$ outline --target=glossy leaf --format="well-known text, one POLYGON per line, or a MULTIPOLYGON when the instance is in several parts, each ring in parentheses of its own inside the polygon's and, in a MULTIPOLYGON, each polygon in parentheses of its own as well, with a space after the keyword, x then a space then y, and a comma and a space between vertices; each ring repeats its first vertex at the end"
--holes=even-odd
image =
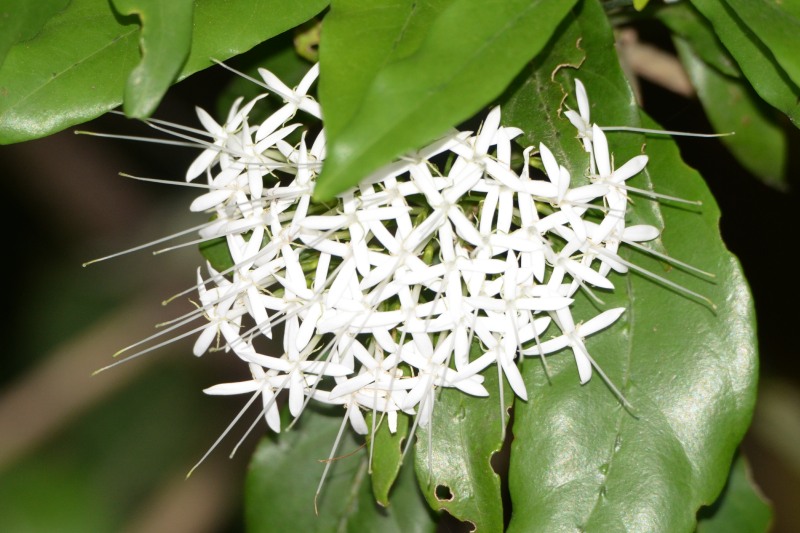
POLYGON ((746 82, 720 74, 701 60, 687 42, 675 37, 676 48, 709 119, 715 130, 719 132, 735 132, 735 135, 721 137, 722 141, 745 168, 767 183, 778 188, 786 188, 785 175, 788 154, 788 145, 785 133, 777 119, 777 112, 765 105, 746 82))
POLYGON ((800 88, 791 81, 784 70, 779 66, 760 40, 749 31, 740 18, 722 2, 718 0, 692 0, 693 5, 710 21, 717 35, 736 61, 756 92, 768 103, 788 116, 796 126, 800 126, 800 88))
POLYGON ((688 2, 680 2, 660 9, 656 13, 657 18, 666 25, 672 33, 683 38, 688 42, 703 61, 726 75, 734 77, 741 77, 741 72, 736 63, 722 44, 708 21, 688 2))
POLYGON ((749 465, 744 457, 739 455, 733 463, 725 489, 713 506, 700 510, 697 533, 725 533, 735 531, 739 533, 763 533, 768 531, 772 518, 771 507, 751 478, 749 465))
POLYGON ((0 68, 3 63, 8 50, 14 45, 32 38, 40 31, 49 18, 65 8, 70 0, 38 0, 34 2, 27 0, 5 0, 0 7, 0 68))
POLYGON ((124 94, 124 110, 127 116, 134 118, 145 118, 152 114, 168 88, 176 79, 188 56, 191 45, 193 0, 174 0, 167 2, 156 0, 113 0, 114 5, 121 14, 138 16, 141 26, 140 48, 142 59, 129 75, 124 94))
POLYGON ((416 2, 407 0, 365 3, 358 0, 334 0, 326 17, 321 46, 321 74, 319 94, 325 108, 326 131, 335 136, 358 111, 364 97, 379 72, 394 61, 400 60, 413 54, 421 45, 434 19, 454 1, 442 0, 427 2, 416 2))
POLYGON ((797 39, 800 32, 800 2, 796 0, 789 0, 754 2, 750 0, 725 0, 739 18, 770 51, 775 60, 788 75, 795 85, 800 85, 800 56, 797 52, 797 39))
MULTIPOLYGON (((509 531, 693 531, 698 508, 714 501, 724 485, 733 453, 748 424, 754 403, 757 368, 752 302, 738 262, 725 250, 718 232, 719 211, 701 178, 681 161, 673 141, 665 137, 650 137, 645 147, 650 160, 645 172, 629 181, 634 186, 704 202, 702 209, 660 205, 639 196, 634 201, 634 216, 665 228, 660 243, 668 254, 718 275, 713 284, 640 254, 632 254, 631 262, 707 296, 717 304, 717 311, 636 274, 610 276, 617 291, 600 295, 608 308, 624 305, 628 310, 607 333, 587 340, 588 351, 633 406, 633 414, 624 409, 598 374, 581 388, 572 354, 565 350, 549 357, 550 384, 538 364, 526 364, 524 374, 531 399, 516 404, 509 481, 513 512, 509 531)), ((630 90, 613 54, 613 38, 598 2, 586 1, 552 47, 542 66, 570 63, 577 33, 587 58, 577 71, 561 69, 553 82, 567 88, 569 75, 584 79, 599 124, 638 125, 631 117, 630 90)), ((608 139, 618 167, 641 151, 642 136, 617 132, 608 139)), ((567 120, 556 115, 557 103, 551 101, 549 115, 535 124, 537 128, 550 122, 553 138, 567 120)), ((575 305, 576 321, 589 319, 600 311, 584 298, 575 305)), ((572 163, 572 168, 588 165, 585 153, 572 163)), ((573 135, 561 135, 562 142, 579 144, 573 135)), ((521 124, 514 115, 506 114, 509 123, 521 124)), ((646 120, 645 127, 658 126, 646 120)))
POLYGON ((316 189, 317 198, 326 199, 354 185, 380 166, 403 153, 416 148, 446 132, 447 128, 469 118, 502 92, 527 61, 541 50, 575 0, 510 0, 498 3, 470 0, 450 3, 439 12, 432 6, 445 5, 438 3, 404 2, 405 9, 391 9, 395 4, 388 1, 364 3, 354 1, 334 3, 322 35, 320 101, 325 112, 329 142, 327 160, 316 189), (413 13, 418 4, 436 15, 426 19, 413 13), (348 20, 353 19, 352 10, 356 10, 361 22, 355 32, 348 20))
POLYGON ((273 438, 264 438, 253 456, 246 484, 245 511, 247 530, 252 533, 282 531, 322 532, 337 531, 361 532, 366 531, 397 532, 433 532, 436 528, 436 519, 429 511, 415 484, 413 468, 403 468, 390 499, 390 506, 382 510, 377 507, 370 487, 367 452, 347 427, 317 503, 318 516, 315 512, 314 493, 323 473, 324 465, 342 422, 341 416, 328 416, 307 408, 297 428, 273 438))
POLYGON ((486 372, 484 386, 492 394, 490 398, 472 397, 456 389, 444 389, 436 393, 433 418, 428 429, 419 429, 416 446, 416 470, 420 486, 429 505, 436 510, 444 509, 458 519, 472 524, 475 530, 485 532, 503 532, 503 509, 500 478, 493 468, 492 461, 494 454, 502 448, 508 417, 508 411, 515 397, 505 382, 503 394, 499 392, 497 372, 491 369, 486 372))
MULTIPOLYGON (((591 121, 606 126, 630 125, 639 119, 633 94, 627 86, 623 86, 608 77, 607 71, 620 71, 613 40, 607 38, 611 30, 602 8, 593 0, 581 4, 566 17, 565 23, 543 53, 534 60, 513 83, 503 107, 503 121, 504 125, 521 127, 524 133, 519 139, 520 144, 538 147, 539 143, 544 143, 570 172, 573 186, 582 180, 589 166, 588 156, 580 142, 568 142, 577 138, 576 130, 562 114, 567 109, 578 109, 575 97, 574 78, 580 79, 590 96, 591 121), (588 25, 601 25, 600 39, 589 31, 588 25), (593 50, 593 55, 587 55, 585 50, 593 50)), ((631 150, 641 139, 628 135, 621 138, 631 150)))
MULTIPOLYGON (((68 9, 51 18, 36 38, 13 47, 9 52, 0 74, 0 143, 16 142, 43 136, 98 116, 121 103, 127 78, 139 60, 138 41, 139 28, 134 17, 116 19, 107 0, 73 0, 68 9)), ((198 0, 195 5, 192 49, 178 79, 212 65, 211 58, 223 60, 235 55, 308 19, 324 8, 327 2, 323 0, 306 0, 299 2, 284 0, 271 0, 253 4, 246 0, 198 0)))
POLYGON ((403 413, 398 413, 398 421, 396 431, 393 435, 389 429, 387 420, 378 416, 378 424, 372 439, 372 413, 368 413, 367 422, 370 432, 367 441, 367 445, 372 454, 372 466, 371 481, 373 494, 377 503, 385 507, 390 504, 389 493, 397 478, 403 464, 403 452, 406 447, 409 427, 409 417, 403 413))
POLYGON ((192 48, 188 59, 179 79, 212 65, 212 59, 224 60, 248 50, 257 44, 297 26, 315 16, 328 6, 329 0, 261 0, 255 3, 247 0, 197 0, 194 16, 194 28, 192 48))

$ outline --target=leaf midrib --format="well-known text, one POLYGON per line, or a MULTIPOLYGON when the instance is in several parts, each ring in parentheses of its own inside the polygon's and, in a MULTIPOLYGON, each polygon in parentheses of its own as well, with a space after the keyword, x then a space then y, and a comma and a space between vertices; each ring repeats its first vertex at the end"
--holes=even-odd
MULTIPOLYGON (((608 460, 604 464, 608 465, 606 471, 603 475, 603 479, 596 493, 595 501, 585 520, 581 521, 583 525, 589 523, 595 514, 602 499, 613 467, 615 457, 619 452, 617 444, 621 436, 623 425, 632 415, 625 409, 621 407, 618 410, 616 427, 614 436, 608 456, 608 460)), ((626 320, 629 330, 629 334, 626 341, 626 346, 624 379, 624 383, 620 389, 623 395, 629 390, 633 351, 633 344, 634 338, 633 333, 635 320, 635 316, 633 302, 635 299, 633 286, 630 275, 626 275, 626 286, 629 297, 630 305, 626 313, 626 320)))

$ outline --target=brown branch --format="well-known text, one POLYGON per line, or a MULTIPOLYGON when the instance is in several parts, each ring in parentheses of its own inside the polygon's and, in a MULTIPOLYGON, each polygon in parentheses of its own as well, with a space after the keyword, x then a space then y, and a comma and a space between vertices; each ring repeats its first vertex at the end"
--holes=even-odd
POLYGON ((695 92, 690 80, 681 63, 677 57, 649 44, 639 42, 636 30, 625 28, 618 31, 616 35, 616 43, 623 66, 627 70, 642 78, 687 98, 694 97, 695 92))

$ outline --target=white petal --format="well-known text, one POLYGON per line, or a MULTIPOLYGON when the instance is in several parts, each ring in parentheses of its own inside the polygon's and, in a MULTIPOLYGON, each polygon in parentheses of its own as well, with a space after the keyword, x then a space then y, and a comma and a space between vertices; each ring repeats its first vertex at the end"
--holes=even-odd
POLYGON ((217 333, 217 328, 213 324, 209 324, 209 326, 205 328, 196 341, 193 348, 193 352, 195 356, 200 356, 208 350, 217 333))
POLYGON ((635 225, 624 228, 622 240, 636 242, 650 241, 658 237, 660 233, 656 227, 649 225, 635 225))
POLYGON ((537 346, 523 350, 524 355, 533 356, 537 356, 541 354, 547 354, 556 352, 568 346, 570 342, 569 336, 563 335, 552 339, 551 339, 541 343, 537 346))
POLYGON ((602 276, 596 271, 587 266, 572 260, 564 261, 564 268, 575 278, 580 281, 586 282, 598 287, 609 289, 613 289, 614 287, 610 281, 602 276))
POLYGON ((579 374, 580 382, 583 385, 591 379, 592 373, 592 368, 591 361, 585 347, 582 342, 578 342, 573 348, 574 355, 579 374))
POLYGON ((590 123, 590 108, 587 94, 584 86, 579 79, 575 79, 576 93, 575 94, 581 116, 586 123, 590 123))
POLYGON ((507 354, 498 354, 498 360, 501 365, 506 378, 515 394, 520 398, 526 401, 528 400, 525 384, 520 372, 513 360, 514 359, 507 354))
POLYGON ((186 182, 191 181, 205 172, 211 165, 220 152, 219 150, 210 148, 203 151, 190 165, 186 173, 186 182))
POLYGON ((603 131, 595 124, 592 127, 592 139, 594 147, 594 155, 598 170, 599 175, 602 177, 607 177, 611 176, 611 170, 610 155, 608 149, 608 145, 606 137, 603 131))
POLYGON ((210 395, 233 395, 257 391, 262 385, 253 379, 249 381, 226 383, 218 384, 203 390, 204 393, 210 395))
POLYGON ((540 156, 546 172, 550 180, 554 184, 556 184, 560 176, 560 168, 552 152, 542 143, 540 143, 540 156))
POLYGON ((366 435, 368 432, 368 428, 366 422, 360 409, 357 405, 353 405, 348 408, 348 411, 347 411, 350 423, 356 433, 362 435, 366 435))
POLYGON ((196 198, 190 205, 190 211, 195 212, 202 212, 218 206, 228 200, 232 196, 232 191, 224 189, 219 190, 213 190, 196 198))
POLYGON ((640 155, 631 159, 622 166, 614 171, 614 183, 621 183, 626 180, 639 173, 646 165, 648 161, 648 157, 645 155, 640 155))
POLYGON ((624 307, 620 307, 618 308, 610 309, 585 322, 579 327, 580 335, 585 337, 603 329, 611 325, 625 312, 626 308, 624 307))

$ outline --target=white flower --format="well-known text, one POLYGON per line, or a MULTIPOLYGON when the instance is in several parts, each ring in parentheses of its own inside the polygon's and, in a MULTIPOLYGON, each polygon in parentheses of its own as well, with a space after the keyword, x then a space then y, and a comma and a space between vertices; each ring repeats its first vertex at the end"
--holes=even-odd
POLYGON ((454 131, 380 169, 330 203, 320 204, 311 199, 327 151, 324 130, 316 127, 323 111, 309 93, 319 71, 315 65, 294 90, 264 69, 258 70, 266 88, 283 100, 283 107, 259 124, 250 124, 252 107, 268 94, 261 95, 244 105, 237 99, 223 125, 198 109, 198 118, 210 139, 196 140, 201 152, 187 171, 188 182, 206 174, 207 185, 189 209, 210 213, 214 220, 200 229, 201 240, 219 238, 227 247, 232 263, 223 269, 208 265, 208 280, 197 274, 198 310, 163 330, 168 334, 198 318, 208 322, 181 336, 199 333, 193 351, 198 356, 215 345, 248 366, 252 380, 216 385, 205 392, 217 395, 248 393, 261 396, 267 427, 280 432, 276 396, 286 389, 290 414, 298 418, 309 400, 344 407, 346 419, 357 433, 368 433, 363 411, 372 411, 395 432, 400 412, 418 417, 416 426, 425 427, 434 415, 438 388, 447 387, 475 397, 489 396, 482 374, 492 366, 523 402, 529 391, 517 364, 520 356, 546 356, 570 347, 583 385, 596 370, 624 404, 625 400, 586 349, 585 338, 611 326, 626 309, 610 309, 576 325, 572 307, 576 290, 615 290, 607 274, 638 268, 620 255, 621 245, 643 248, 639 243, 657 238, 659 229, 646 225, 626 226, 629 187, 625 182, 645 169, 648 157, 640 154, 615 170, 604 131, 590 121, 590 108, 584 85, 576 79, 577 109, 565 112, 587 153, 590 184, 576 187, 566 167, 544 143, 538 146, 543 175, 530 172, 532 147, 522 150, 522 168, 514 167, 513 142, 523 131, 502 125, 500 107, 491 108, 478 133, 454 131), (270 337, 282 327, 282 354, 261 353, 263 337, 270 337), (553 338, 542 340, 552 323, 561 331, 553 338))
POLYGON ((571 313, 567 307, 556 311, 555 319, 563 333, 560 337, 545 341, 538 346, 524 351, 524 355, 536 355, 553 353, 566 347, 570 348, 573 352, 578 369, 581 384, 588 382, 592 374, 592 367, 595 363, 589 354, 584 343, 585 338, 613 324, 624 312, 626 308, 615 308, 603 312, 582 324, 575 326, 571 313))

